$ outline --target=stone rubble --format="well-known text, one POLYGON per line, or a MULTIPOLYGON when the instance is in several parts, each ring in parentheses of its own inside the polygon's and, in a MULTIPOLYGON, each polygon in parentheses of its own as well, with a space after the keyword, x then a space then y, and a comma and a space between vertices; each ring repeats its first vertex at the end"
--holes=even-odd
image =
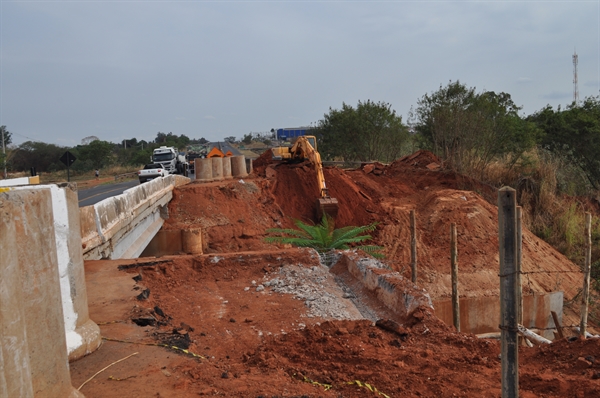
POLYGON ((271 279, 267 276, 267 281, 263 282, 263 287, 269 287, 272 292, 287 294, 292 294, 295 299, 303 301, 308 309, 306 317, 310 318, 317 317, 328 319, 361 319, 360 317, 354 316, 348 311, 348 307, 354 305, 349 301, 340 298, 350 298, 352 295, 344 291, 333 281, 333 277, 329 272, 327 267, 321 266, 304 267, 301 263, 297 265, 287 265, 280 268, 276 276, 271 279))

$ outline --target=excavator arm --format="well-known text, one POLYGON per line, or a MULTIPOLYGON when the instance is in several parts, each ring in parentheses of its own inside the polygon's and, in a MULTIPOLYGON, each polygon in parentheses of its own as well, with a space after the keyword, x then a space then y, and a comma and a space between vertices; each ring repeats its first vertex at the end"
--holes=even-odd
POLYGON ((325 180, 321 158, 319 152, 315 149, 317 148, 316 137, 312 136, 300 136, 290 150, 291 158, 294 159, 308 159, 314 166, 317 176, 318 183, 320 191, 320 196, 317 200, 317 215, 320 220, 324 212, 335 219, 339 208, 337 199, 330 197, 325 180))

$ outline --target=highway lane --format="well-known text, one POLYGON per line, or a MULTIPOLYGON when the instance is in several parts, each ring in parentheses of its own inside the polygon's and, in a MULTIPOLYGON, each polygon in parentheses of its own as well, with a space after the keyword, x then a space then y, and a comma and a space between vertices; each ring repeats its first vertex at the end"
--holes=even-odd
MULTIPOLYGON (((140 184, 136 178, 135 180, 127 181, 119 183, 100 185, 87 189, 78 191, 78 195, 79 207, 89 206, 107 198, 121 194, 125 190, 140 184)), ((195 179, 195 174, 190 173, 189 177, 193 180, 195 179)))
POLYGON ((114 184, 99 185, 88 189, 78 191, 78 195, 79 207, 89 206, 107 198, 121 194, 125 190, 137 185, 139 185, 139 181, 137 180, 132 180, 114 184))

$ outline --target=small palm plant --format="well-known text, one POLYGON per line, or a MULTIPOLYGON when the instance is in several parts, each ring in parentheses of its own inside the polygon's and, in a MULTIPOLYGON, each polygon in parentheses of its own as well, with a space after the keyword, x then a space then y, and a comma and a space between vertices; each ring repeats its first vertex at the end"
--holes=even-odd
MULTIPOLYGON (((360 235, 375 230, 377 223, 373 223, 366 226, 357 227, 351 226, 335 229, 333 219, 325 213, 320 223, 314 226, 306 224, 299 220, 295 220, 294 223, 300 229, 283 229, 277 228, 269 229, 265 232, 272 234, 278 234, 278 236, 269 236, 265 238, 265 242, 290 244, 300 247, 307 247, 314 248, 319 254, 323 258, 327 252, 336 249, 341 250, 350 249, 350 244, 363 242, 372 238, 371 235, 360 235)), ((380 252, 384 247, 372 245, 360 245, 353 248, 360 249, 377 258, 382 258, 385 256, 380 252)))

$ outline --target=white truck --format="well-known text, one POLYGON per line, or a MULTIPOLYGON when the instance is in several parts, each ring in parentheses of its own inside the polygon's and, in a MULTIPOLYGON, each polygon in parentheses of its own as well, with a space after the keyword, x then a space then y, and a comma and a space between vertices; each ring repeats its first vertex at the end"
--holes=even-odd
POLYGON ((154 149, 152 157, 152 162, 161 164, 170 174, 181 174, 187 177, 188 171, 188 163, 184 154, 180 154, 174 147, 161 146, 161 147, 154 149))

